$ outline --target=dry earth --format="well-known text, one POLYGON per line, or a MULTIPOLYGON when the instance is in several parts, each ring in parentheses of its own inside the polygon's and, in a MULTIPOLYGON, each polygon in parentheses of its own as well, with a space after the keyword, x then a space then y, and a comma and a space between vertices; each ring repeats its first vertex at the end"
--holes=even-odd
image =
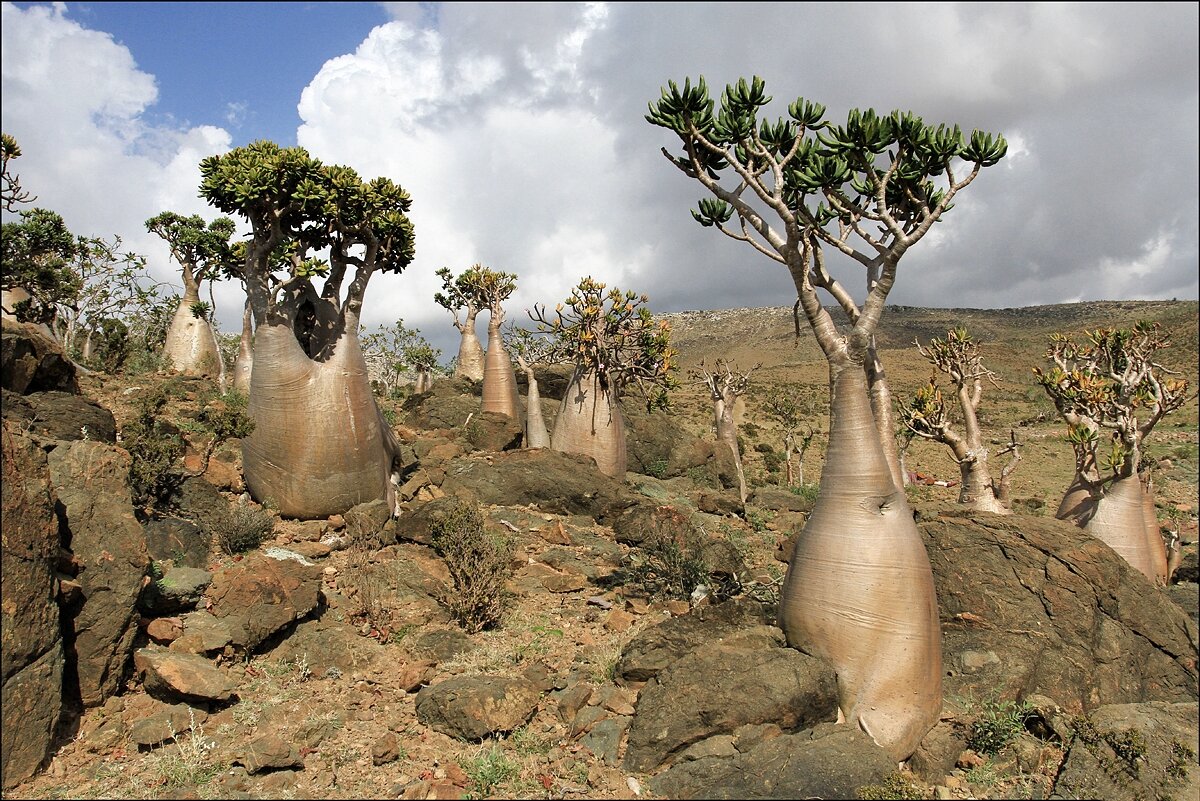
MULTIPOLYGON (((554 703, 543 703, 532 721, 507 736, 472 744, 447 737, 416 721, 414 693, 403 690, 396 668, 423 659, 422 635, 454 628, 443 611, 428 605, 392 609, 383 632, 360 615, 365 593, 396 586, 395 569, 416 564, 424 573, 445 580, 445 568, 428 547, 403 543, 376 553, 369 567, 377 578, 368 588, 362 554, 336 550, 320 561, 324 568, 326 647, 364 651, 362 668, 345 670, 322 668, 324 657, 281 644, 272 650, 227 664, 239 679, 238 702, 211 715, 163 747, 142 751, 129 740, 112 742, 96 736, 109 716, 135 716, 149 698, 134 680, 117 700, 82 715, 75 734, 41 775, 5 794, 12 798, 391 798, 446 793, 446 797, 585 798, 650 797, 645 776, 626 774, 572 738, 554 703), (303 768, 253 776, 230 766, 229 748, 263 732, 296 737, 300 731, 321 733, 302 753, 303 768), (396 737, 393 759, 374 765, 373 753, 390 733, 396 737)), ((640 601, 627 589, 601 587, 630 549, 613 543, 613 531, 587 518, 544 514, 522 507, 490 507, 488 517, 518 531, 518 563, 502 628, 471 636, 471 648, 436 665, 428 683, 459 674, 540 672, 586 680, 599 689, 592 701, 619 707, 633 699, 628 689, 615 687, 611 676, 620 650, 636 633, 680 610, 679 604, 640 601), (564 577, 590 571, 591 583, 547 586, 544 572, 529 565, 556 548, 564 577), (594 549, 577 545, 592 536, 613 544, 610 558, 598 560, 594 549)), ((1145 318, 1160 319, 1176 337, 1173 364, 1196 381, 1197 303, 1097 303, 1035 309, 979 310, 889 309, 880 343, 898 397, 928 377, 928 370, 911 345, 961 323, 983 344, 986 362, 1001 381, 984 396, 985 424, 996 439, 1006 439, 1011 427, 1025 445, 1025 458, 1014 480, 1014 496, 1030 507, 1055 504, 1070 477, 1071 454, 1049 404, 1041 398, 1030 374, 1051 331, 1070 331, 1145 318)), ((819 431, 827 430, 824 365, 808 332, 794 340, 790 308, 680 313, 670 316, 686 369, 724 357, 744 369, 759 364, 741 418, 751 484, 763 481, 767 473, 756 443, 779 444, 763 410, 764 398, 789 383, 809 402, 809 422, 819 431)), ((1026 735, 1028 741, 980 764, 959 769, 939 789, 942 798, 1044 797, 1063 754, 1026 735), (1016 754, 1022 749, 1042 749, 1037 771, 1021 771, 1016 754)), ((1197 496, 1197 407, 1194 400, 1155 431, 1151 452, 1167 460, 1159 472, 1159 519, 1182 526, 1195 549, 1197 496)), ((727 517, 724 534, 739 547, 764 592, 784 569, 773 553, 785 532, 751 506, 745 519, 727 517)), ((94 377, 84 381, 84 392, 115 412, 119 426, 131 414, 131 386, 145 386, 149 378, 94 377)), ((675 404, 693 432, 709 435, 709 401, 685 378, 675 404)), ((909 467, 937 476, 956 477, 956 467, 940 449, 917 444, 909 455, 909 467)), ((688 478, 664 482, 631 473, 629 479, 649 496, 667 498, 687 492, 688 478)), ((956 489, 925 485, 910 490, 915 505, 954 501, 956 489)), ((946 715, 965 718, 977 711, 979 699, 947 699, 946 715)), ((822 440, 805 463, 805 476, 813 483, 820 475, 822 440)), ((275 544, 290 544, 298 525, 284 520, 277 528, 275 544)), ((916 781, 918 797, 933 797, 933 786, 916 781)), ((214 551, 213 565, 229 558, 214 551)))

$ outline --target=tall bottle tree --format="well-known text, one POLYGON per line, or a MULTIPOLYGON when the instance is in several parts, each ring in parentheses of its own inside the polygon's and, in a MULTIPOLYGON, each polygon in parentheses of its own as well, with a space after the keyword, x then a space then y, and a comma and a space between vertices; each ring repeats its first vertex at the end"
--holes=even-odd
POLYGON ((645 119, 677 134, 683 151, 678 155, 662 150, 671 164, 710 193, 692 213, 696 220, 748 245, 789 271, 808 321, 830 367, 830 440, 818 499, 791 560, 781 599, 780 620, 790 643, 824 657, 838 672, 840 715, 859 726, 899 761, 908 757, 936 721, 942 704, 940 632, 931 569, 905 496, 896 450, 890 392, 873 340, 902 257, 943 216, 958 193, 1006 152, 1005 140, 976 131, 966 143, 958 126, 930 125, 911 113, 852 110, 842 126, 827 121, 824 106, 799 97, 787 107, 788 117, 771 120, 759 114, 770 101, 761 78, 727 85, 717 110, 703 78, 664 88, 645 119), (824 249, 834 249, 860 264, 866 272, 866 295, 862 305, 826 268, 824 249), (817 290, 827 291, 849 324, 839 331, 817 290))
POLYGON ((216 309, 206 309, 202 304, 200 294, 202 282, 239 277, 240 267, 235 260, 235 251, 229 240, 235 230, 235 223, 227 217, 219 217, 207 223, 200 215, 185 216, 165 210, 145 223, 147 230, 158 235, 168 244, 171 255, 180 266, 184 291, 167 332, 163 355, 169 359, 172 368, 185 375, 203 375, 220 378, 224 383, 224 368, 215 333, 207 315, 216 309))
POLYGON ((476 266, 479 274, 473 279, 478 298, 489 312, 487 349, 485 355, 482 394, 482 411, 502 413, 524 426, 514 368, 504 343, 502 329, 505 318, 503 304, 516 289, 517 275, 476 266))
POLYGON ((483 265, 476 264, 455 277, 449 268, 443 267, 435 273, 443 280, 442 290, 434 294, 435 302, 452 313, 454 326, 461 334, 459 353, 457 357, 453 375, 479 381, 483 380, 485 355, 476 331, 476 318, 479 313, 488 307, 487 300, 482 293, 485 277, 483 265), (460 320, 460 309, 463 315, 460 320))
POLYGON ((261 141, 201 161, 201 195, 222 212, 247 218, 253 231, 245 250, 244 277, 255 326, 248 413, 255 423, 254 432, 242 441, 246 485, 257 500, 270 503, 287 517, 316 518, 342 512, 360 503, 386 498, 394 507, 393 471, 400 447, 373 398, 359 338, 360 315, 369 280, 375 273, 400 273, 414 258, 414 230, 407 214, 412 200, 402 188, 383 176, 366 182, 349 167, 324 165, 299 147, 283 148, 271 142, 261 141), (286 247, 289 267, 281 280, 274 279, 272 253, 286 247), (328 250, 328 262, 311 259, 311 254, 328 250), (316 278, 324 278, 319 292, 313 283, 316 278))
POLYGON ((1189 384, 1157 360, 1157 353, 1170 345, 1170 337, 1157 323, 1141 322, 1128 329, 1108 328, 1086 332, 1081 342, 1062 334, 1054 334, 1046 356, 1053 366, 1045 371, 1035 367, 1033 372, 1068 425, 1068 439, 1075 451, 1075 475, 1057 511, 1057 518, 1070 520, 1104 542, 1155 583, 1165 583, 1169 574, 1167 550, 1154 514, 1149 476, 1140 476, 1144 454, 1144 442, 1161 419, 1187 402, 1189 384))
POLYGON ((552 320, 543 307, 536 306, 530 313, 540 332, 554 337, 559 358, 575 365, 551 433, 551 449, 589 456, 603 473, 623 480, 627 467, 625 424, 618 401, 631 386, 638 390, 650 408, 667 406, 667 391, 675 386, 676 352, 670 345, 670 327, 664 320, 656 322, 647 306, 648 297, 616 288, 608 289, 605 284, 585 276, 562 305, 558 304, 552 320))

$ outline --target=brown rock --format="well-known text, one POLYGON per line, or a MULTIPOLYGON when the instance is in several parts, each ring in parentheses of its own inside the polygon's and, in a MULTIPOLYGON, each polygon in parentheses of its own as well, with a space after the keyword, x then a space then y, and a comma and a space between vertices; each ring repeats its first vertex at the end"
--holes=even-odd
POLYGON ((232 699, 236 683, 207 659, 193 654, 178 653, 164 649, 148 649, 142 648, 134 654, 134 665, 142 675, 143 683, 148 693, 164 700, 204 700, 227 701, 232 699))
POLYGON ((151 639, 160 644, 169 644, 183 635, 183 628, 182 619, 175 617, 170 618, 158 618, 148 621, 145 629, 147 634, 151 639))

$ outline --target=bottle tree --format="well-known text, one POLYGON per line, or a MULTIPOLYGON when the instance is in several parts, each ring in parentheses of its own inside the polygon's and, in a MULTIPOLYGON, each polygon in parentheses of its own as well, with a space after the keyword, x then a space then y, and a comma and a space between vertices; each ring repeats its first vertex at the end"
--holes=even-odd
POLYGON ((461 337, 460 346, 453 373, 454 377, 466 377, 475 381, 482 381, 484 374, 484 350, 476 332, 476 319, 479 312, 487 308, 487 299, 482 296, 483 285, 485 281, 484 268, 477 263, 456 277, 446 266, 436 272, 443 282, 442 290, 434 295, 435 302, 452 313, 454 327, 459 330, 461 337), (460 320, 460 309, 463 315, 460 320))
POLYGON ((649 107, 648 122, 671 130, 679 139, 680 153, 662 152, 674 167, 709 192, 692 214, 699 223, 747 244, 790 272, 802 309, 830 366, 830 434, 819 496, 790 563, 781 598, 780 621, 790 643, 824 657, 838 672, 840 716, 859 726, 899 761, 907 758, 936 721, 942 704, 940 632, 931 569, 902 488, 890 392, 873 340, 902 257, 943 215, 959 192, 1006 153, 1004 139, 976 131, 966 142, 958 126, 930 125, 912 113, 851 110, 841 126, 825 119, 825 107, 799 97, 787 107, 788 116, 770 120, 763 110, 771 101, 760 78, 726 86, 718 109, 702 76, 696 85, 671 83, 649 107), (839 252, 865 268, 865 299, 861 302, 826 269, 825 250, 839 252), (839 330, 817 291, 827 292, 847 323, 839 330))
POLYGON ((740 373, 736 366, 723 359, 718 359, 713 368, 706 369, 703 360, 696 370, 690 371, 690 377, 703 386, 713 404, 714 416, 714 427, 718 442, 729 451, 736 471, 738 483, 739 500, 744 504, 747 496, 747 488, 738 440, 735 418, 735 407, 738 399, 745 394, 750 385, 750 376, 761 364, 740 373))
POLYGON ((244 477, 251 494, 291 518, 318 518, 341 512, 361 503, 386 498, 394 507, 395 499, 391 478, 400 447, 373 398, 359 337, 360 315, 369 280, 375 273, 400 273, 414 258, 414 229, 407 215, 412 200, 402 188, 383 176, 366 182, 349 167, 323 164, 299 147, 283 148, 271 142, 259 141, 201 161, 201 195, 223 213, 242 215, 253 229, 245 246, 243 274, 255 325, 248 412, 256 428, 243 442, 244 477), (274 276, 280 247, 288 254, 282 277, 274 276), (328 261, 319 261, 310 254, 328 252, 328 261), (323 279, 319 292, 313 282, 323 279))
POLYGON ((504 343, 502 328, 505 318, 503 303, 515 291, 517 276, 511 273, 496 271, 476 265, 477 275, 472 279, 476 295, 482 304, 489 312, 487 349, 485 354, 482 393, 482 411, 504 414, 523 426, 525 421, 521 414, 519 394, 513 365, 504 343))
POLYGON ((1057 518, 1070 520, 1110 546, 1151 581, 1165 583, 1169 574, 1167 552, 1154 512, 1148 475, 1140 476, 1145 440, 1163 417, 1187 403, 1189 383, 1158 361, 1157 354, 1170 345, 1170 338, 1157 322, 1139 322, 1129 329, 1107 328, 1086 332, 1081 342, 1062 334, 1053 334, 1046 358, 1054 365, 1046 371, 1035 367, 1033 372, 1068 425, 1067 439, 1075 451, 1075 475, 1057 511, 1057 518))
POLYGON ((990 450, 985 442, 978 415, 984 380, 996 384, 995 374, 984 366, 978 345, 963 327, 948 330, 944 338, 932 338, 927 348, 916 341, 917 349, 937 371, 949 377, 957 402, 962 429, 958 429, 937 381, 937 373, 902 406, 900 412, 901 422, 913 435, 946 445, 960 469, 960 488, 959 503, 976 510, 1004 514, 1009 513, 1011 477, 1021 458, 1015 432, 1010 431, 1010 441, 996 455, 1012 454, 995 479, 989 468, 990 450))
POLYGON ((240 270, 230 238, 235 232, 235 223, 227 217, 219 217, 207 223, 200 215, 185 216, 169 211, 165 211, 146 221, 146 229, 163 239, 168 245, 171 255, 180 266, 184 291, 167 332, 163 353, 173 369, 185 375, 218 377, 224 385, 224 366, 215 333, 207 315, 215 313, 215 309, 205 308, 200 299, 202 282, 240 277, 240 270))
POLYGON ((554 340, 545 335, 511 324, 503 333, 506 348, 511 354, 526 377, 527 383, 525 448, 550 448, 550 436, 544 417, 540 395, 540 386, 534 369, 539 365, 552 363, 556 357, 554 340))
POLYGON ((589 277, 583 278, 563 304, 558 304, 551 320, 544 307, 535 305, 529 316, 537 323, 539 333, 548 334, 555 339, 555 359, 575 365, 551 433, 551 449, 592 457, 603 473, 623 480, 628 466, 624 419, 618 401, 631 386, 639 392, 651 409, 667 406, 667 391, 675 386, 676 352, 670 345, 670 329, 665 320, 656 322, 647 306, 648 296, 607 286, 589 277))

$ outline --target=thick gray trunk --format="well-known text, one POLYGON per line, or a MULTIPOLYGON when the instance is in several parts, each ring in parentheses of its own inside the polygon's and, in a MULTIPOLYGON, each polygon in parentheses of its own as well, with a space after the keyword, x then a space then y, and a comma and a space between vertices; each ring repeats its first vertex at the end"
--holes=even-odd
POLYGON ((326 361, 314 361, 305 354, 289 325, 274 323, 259 326, 254 339, 254 362, 247 411, 256 424, 253 433, 243 440, 243 458, 246 484, 254 498, 290 518, 317 519, 341 513, 360 503, 392 498, 391 475, 394 455, 387 445, 394 440, 374 401, 355 326, 348 324, 326 361))
POLYGON ((864 730, 897 761, 907 759, 937 721, 942 706, 942 664, 937 603, 928 558, 903 491, 897 488, 881 443, 863 369, 855 365, 832 366, 829 446, 816 504, 796 544, 782 591, 779 619, 790 645, 826 659, 837 671, 840 708, 846 720, 864 730))
POLYGON ((165 337, 163 354, 169 361, 170 368, 184 375, 222 378, 224 370, 213 330, 207 319, 195 315, 191 309, 192 305, 199 302, 198 285, 191 284, 185 287, 185 292, 175 312, 165 337))
POLYGON ((604 388, 596 373, 577 370, 568 386, 557 416, 551 438, 551 447, 555 450, 591 457, 603 473, 623 480, 627 469, 627 450, 623 417, 616 399, 611 390, 604 388))

